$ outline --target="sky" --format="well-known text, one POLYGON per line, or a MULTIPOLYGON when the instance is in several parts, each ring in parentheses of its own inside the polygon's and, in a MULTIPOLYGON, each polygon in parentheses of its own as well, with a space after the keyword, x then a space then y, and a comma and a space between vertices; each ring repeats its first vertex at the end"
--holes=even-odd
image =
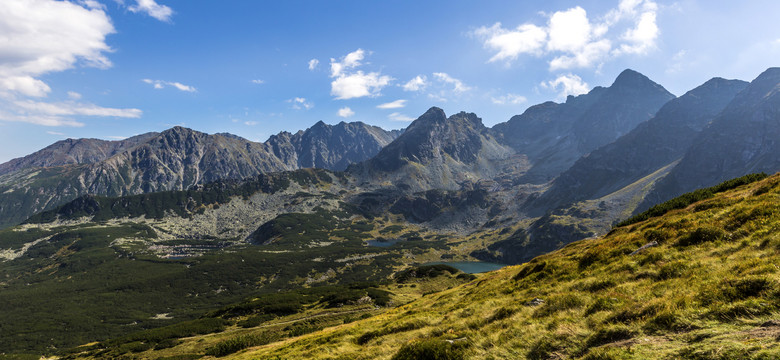
POLYGON ((208 133, 228 132, 259 142, 281 131, 297 132, 321 120, 327 123, 359 121, 389 129, 403 128, 433 105, 451 114, 463 111, 476 113, 487 127, 508 120, 533 105, 584 93, 596 86, 609 86, 626 67, 641 72, 678 96, 714 77, 751 80, 767 68, 780 65, 780 25, 776 26, 780 2, 773 0, 728 1, 724 0, 474 1, 393 1, 107 0, 1 0, 0 5, 0 163, 34 152, 61 139, 86 137, 114 140, 180 125, 208 133))

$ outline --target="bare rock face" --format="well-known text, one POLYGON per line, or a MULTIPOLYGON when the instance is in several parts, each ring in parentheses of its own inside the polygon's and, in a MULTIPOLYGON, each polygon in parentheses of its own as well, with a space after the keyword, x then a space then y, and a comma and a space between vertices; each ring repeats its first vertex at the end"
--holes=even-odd
POLYGON ((554 180, 552 187, 536 202, 550 207, 588 199, 596 199, 623 188, 667 165, 679 159, 692 144, 697 135, 748 83, 743 81, 715 78, 664 105, 653 118, 641 124, 627 134, 579 159, 574 165, 554 180))
POLYGON ((206 134, 182 127, 175 127, 160 133, 149 133, 121 141, 107 141, 92 139, 67 140, 56 143, 36 153, 0 165, 0 227, 20 222, 28 216, 85 195, 121 196, 168 190, 183 190, 197 184, 229 179, 241 179, 264 173, 310 167, 319 167, 338 170, 345 168, 351 163, 368 159, 396 137, 398 132, 390 132, 360 123, 341 123, 332 127, 321 122, 309 129, 294 135, 282 133, 273 137, 266 143, 253 142, 231 134, 206 134))
POLYGON ((780 171, 780 106, 780 68, 770 68, 753 80, 748 87, 741 91, 715 119, 697 136, 679 164, 672 171, 648 196, 640 207, 639 211, 653 205, 694 189, 712 186, 723 181, 752 173, 765 172, 770 174, 780 171))
POLYGON ((265 143, 271 146, 274 154, 288 164, 296 164, 297 168, 320 168, 340 171, 344 170, 351 164, 366 160, 374 156, 385 146, 399 136, 400 130, 388 131, 381 128, 358 122, 351 123, 341 122, 335 125, 328 125, 321 121, 307 130, 292 134, 285 132, 273 136, 265 143))
POLYGON ((394 141, 385 147, 373 158, 349 169, 351 173, 366 178, 393 182, 404 188, 419 191, 434 189, 458 190, 464 183, 477 181, 483 178, 490 178, 501 172, 501 161, 514 153, 511 148, 500 144, 475 114, 463 112, 447 117, 442 109, 433 107, 417 119, 394 141))
POLYGON ((6 174, 23 169, 35 167, 48 167, 68 165, 96 163, 128 149, 132 148, 154 137, 158 133, 151 132, 119 141, 110 141, 95 139, 68 139, 57 142, 41 150, 27 156, 9 161, 0 165, 0 175, 6 174))
POLYGON ((507 122, 494 126, 493 131, 504 142, 514 148, 518 153, 527 155, 533 166, 523 178, 524 182, 543 183, 553 179, 570 167, 581 157, 602 146, 612 142, 633 129, 639 124, 651 118, 663 105, 675 97, 661 86, 639 73, 632 70, 624 70, 609 88, 596 87, 587 94, 575 97, 571 95, 565 103, 559 104, 549 102, 529 108, 525 113, 514 117, 507 122))

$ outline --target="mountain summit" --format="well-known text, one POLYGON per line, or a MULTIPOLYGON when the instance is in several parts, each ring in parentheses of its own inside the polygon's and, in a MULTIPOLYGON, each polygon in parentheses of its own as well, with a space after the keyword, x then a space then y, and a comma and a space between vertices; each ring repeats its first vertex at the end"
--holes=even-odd
POLYGON ((597 87, 584 95, 568 97, 565 103, 560 104, 549 102, 531 107, 522 114, 511 118, 508 122, 495 125, 492 131, 519 153, 527 155, 533 166, 523 178, 525 182, 542 183, 551 180, 570 167, 580 157, 615 140, 650 118, 668 101, 674 98, 672 94, 645 76, 633 70, 625 70, 616 79, 610 87, 597 87))

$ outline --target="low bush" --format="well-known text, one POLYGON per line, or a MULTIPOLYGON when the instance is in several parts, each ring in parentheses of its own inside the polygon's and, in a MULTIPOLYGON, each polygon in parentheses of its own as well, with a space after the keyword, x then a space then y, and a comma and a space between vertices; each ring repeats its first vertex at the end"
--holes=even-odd
POLYGON ((394 360, 457 360, 466 359, 465 351, 468 346, 467 341, 451 342, 435 339, 416 341, 404 345, 391 359, 394 360))
POLYGON ((205 354, 210 356, 221 357, 240 351, 249 347, 263 345, 267 344, 276 340, 278 337, 269 333, 265 333, 258 335, 242 335, 221 341, 206 349, 205 354))
POLYGON ((535 317, 545 317, 561 311, 578 308, 584 306, 584 301, 579 296, 572 294, 565 294, 552 297, 547 300, 544 305, 535 311, 533 315, 535 317))
POLYGON ((681 246, 688 246, 701 244, 707 242, 712 242, 720 240, 725 237, 725 232, 721 228, 710 226, 704 226, 698 228, 692 232, 680 238, 676 244, 676 245, 681 246))
POLYGON ((629 339, 635 336, 636 332, 625 326, 618 325, 599 329, 595 332, 587 339, 586 344, 588 348, 599 346, 606 344, 629 339))

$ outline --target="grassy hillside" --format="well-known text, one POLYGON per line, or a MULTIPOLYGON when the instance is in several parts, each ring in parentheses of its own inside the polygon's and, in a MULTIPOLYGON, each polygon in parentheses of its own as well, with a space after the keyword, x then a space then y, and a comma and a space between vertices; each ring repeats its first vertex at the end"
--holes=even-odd
MULTIPOLYGON (((248 349, 227 356, 238 359, 523 359, 646 359, 650 358, 715 359, 774 359, 780 357, 780 196, 780 176, 775 176, 731 190, 656 217, 615 229, 603 238, 581 241, 522 265, 505 268, 458 287, 425 296, 377 316, 295 337, 253 343, 248 349)), ((153 352, 139 353, 138 357, 155 357, 153 352)), ((203 339, 191 338, 182 346, 203 339)), ((198 358, 205 354, 201 352, 187 358, 198 358)))

